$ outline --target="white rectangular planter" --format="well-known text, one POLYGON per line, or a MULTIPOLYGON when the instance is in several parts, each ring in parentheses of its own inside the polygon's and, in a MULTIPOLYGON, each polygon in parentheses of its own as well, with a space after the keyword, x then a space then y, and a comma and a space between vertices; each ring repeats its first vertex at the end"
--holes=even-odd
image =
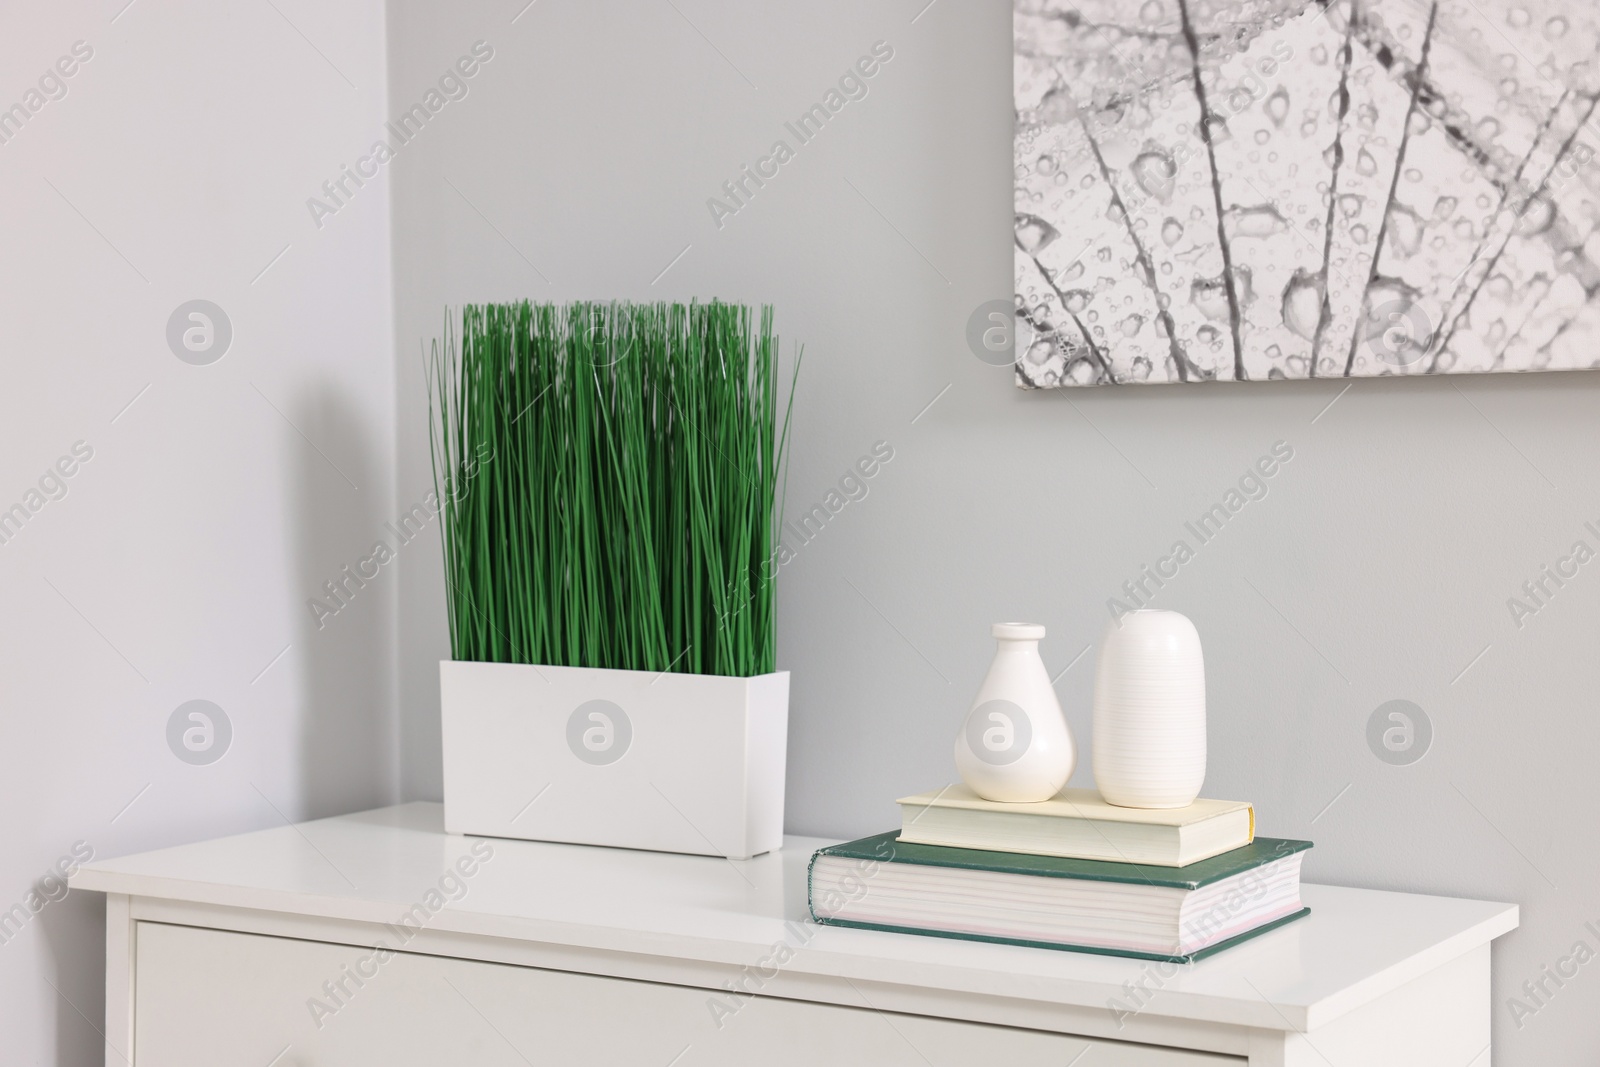
POLYGON ((449 832, 744 858, 779 848, 782 839, 789 674, 785 671, 745 678, 622 670, 445 660, 440 668, 445 827, 449 832))

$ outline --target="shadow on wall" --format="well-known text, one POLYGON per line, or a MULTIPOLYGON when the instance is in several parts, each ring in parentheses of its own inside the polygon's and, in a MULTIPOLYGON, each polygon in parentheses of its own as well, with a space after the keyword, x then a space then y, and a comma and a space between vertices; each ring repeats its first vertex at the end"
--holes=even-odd
MULTIPOLYGON (((299 671, 298 701, 261 707, 258 719, 235 719, 233 743, 254 739, 298 738, 288 767, 295 780, 265 791, 277 813, 262 811, 255 825, 341 814, 393 803, 397 797, 396 724, 393 694, 393 567, 384 565, 370 580, 350 576, 379 540, 394 544, 387 529, 385 465, 356 409, 332 385, 308 385, 283 408, 298 434, 285 428, 281 446, 291 476, 280 534, 292 554, 290 587, 283 590, 292 608, 292 642, 277 670, 299 671), (307 604, 314 596, 337 609, 319 619, 307 604), (324 584, 343 581, 342 599, 334 601, 324 584)), ((52 903, 36 915, 48 957, 44 965, 55 1018, 56 1067, 89 1067, 130 1062, 132 1049, 104 1050, 105 910, 101 894, 78 891, 59 896, 66 886, 46 881, 32 887, 52 903)), ((264 763, 237 751, 219 769, 241 777, 237 789, 253 797, 250 768, 264 763)), ((237 614, 258 610, 257 605, 237 604, 231 610, 237 614)))
MULTIPOLYGON (((36 919, 46 947, 50 972, 45 976, 55 988, 46 993, 54 999, 57 1067, 100 1067, 101 1063, 115 1064, 118 1059, 105 1053, 101 1030, 105 1013, 105 911, 102 894, 77 891, 44 908, 36 919)), ((49 889, 36 883, 33 889, 48 899, 49 889)))
POLYGON ((384 512, 386 475, 358 412, 331 384, 311 385, 291 402, 289 417, 313 444, 301 443, 291 506, 296 582, 294 601, 299 621, 295 629, 301 681, 299 788, 291 818, 318 818, 393 803, 396 798, 396 749, 392 664, 395 568, 373 561, 375 543, 394 544, 384 512))

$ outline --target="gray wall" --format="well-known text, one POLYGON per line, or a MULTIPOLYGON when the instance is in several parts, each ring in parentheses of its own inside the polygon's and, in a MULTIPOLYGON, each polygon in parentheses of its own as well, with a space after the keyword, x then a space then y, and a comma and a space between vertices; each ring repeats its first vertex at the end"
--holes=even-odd
MULTIPOLYGON (((429 481, 419 344, 439 333, 443 306, 469 300, 710 297, 775 303, 784 335, 805 343, 788 504, 808 508, 877 440, 891 442, 895 458, 781 574, 779 665, 793 672, 787 823, 792 832, 850 836, 895 825, 893 798, 952 779, 951 738, 990 656, 989 622, 1020 617, 1048 624, 1045 661, 1060 671, 1101 635, 1120 585, 1154 562, 1277 441, 1294 457, 1154 598, 1194 618, 1208 651, 1211 757, 1206 794, 1255 801, 1262 833, 1315 839, 1308 872, 1315 881, 1520 902, 1524 926, 1495 947, 1497 1064, 1568 1062, 1600 1040, 1600 977, 1582 972, 1518 1028, 1506 999, 1581 939, 1600 947, 1583 922, 1600 917, 1591 811, 1596 798, 1593 634, 1600 619, 1600 562, 1588 565, 1518 629, 1506 599, 1581 538, 1600 548, 1582 522, 1600 517, 1594 468, 1600 379, 1590 375, 1200 386, 1028 395, 970 354, 963 332, 975 307, 1011 295, 1009 5, 965 0, 807 3, 540 1, 459 4, 390 4, 391 107, 408 107, 473 40, 488 40, 496 56, 396 165, 394 194, 400 498, 421 498, 429 481), (719 229, 705 202, 771 145, 855 60, 882 39, 895 49, 864 100, 851 103, 719 229), (1365 740, 1369 716, 1389 699, 1414 700, 1433 722, 1432 751, 1410 767, 1382 763, 1365 740)), ((411 797, 439 796, 436 660, 447 653, 436 543, 403 559, 400 646, 404 790, 411 797)), ((1092 652, 1060 677, 1059 693, 1081 744, 1088 744, 1092 652)), ((1074 783, 1091 784, 1085 757, 1074 783)))
MULTIPOLYGON (((377 0, 352 0, 331 10, 300 0, 228 5, 192 0, 0 5, 0 108, 10 109, 80 40, 92 53, 0 150, 0 512, 22 503, 27 519, 0 539, 0 812, 0 911, 61 894, 52 869, 88 851, 105 858, 393 802, 398 786, 394 699, 394 577, 384 574, 319 630, 305 603, 378 538, 393 509, 394 377, 387 184, 370 184, 319 231, 305 200, 366 148, 386 117, 384 12, 377 0), (217 362, 184 363, 167 345, 168 317, 197 297, 217 304, 232 324, 232 343, 217 362), (183 763, 168 745, 168 720, 182 703, 211 700, 231 722, 232 741, 210 765, 183 763), (79 441, 93 454, 61 485, 40 480, 79 441)), ((0 1062, 61 1067, 101 1063, 104 976, 103 897, 75 891, 0 930, 0 1062)))

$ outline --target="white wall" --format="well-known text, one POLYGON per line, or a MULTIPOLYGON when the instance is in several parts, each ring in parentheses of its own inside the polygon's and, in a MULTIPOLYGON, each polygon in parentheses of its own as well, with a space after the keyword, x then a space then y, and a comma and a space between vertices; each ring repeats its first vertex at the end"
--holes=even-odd
MULTIPOLYGON (((1021 616, 1049 624, 1046 661, 1060 671, 1103 630, 1107 601, 1280 439, 1295 456, 1155 600, 1195 619, 1209 653, 1212 757, 1207 793, 1256 801, 1263 833, 1314 838, 1309 874, 1319 881, 1519 901, 1525 926, 1496 947, 1496 1064, 1570 1063, 1600 1040, 1600 973, 1581 972, 1518 1029, 1505 1000, 1589 933, 1600 861, 1589 847, 1600 784, 1594 771, 1600 572, 1593 563, 1519 630, 1505 604, 1523 583, 1600 523, 1595 466, 1600 380, 1591 375, 1358 382, 1339 399, 1342 383, 1281 383, 1026 395, 970 354, 962 333, 974 307, 1011 296, 1010 5, 959 0, 835 0, 783 5, 704 1, 559 3, 477 2, 444 6, 395 0, 390 9, 392 93, 409 101, 475 39, 491 41, 497 56, 397 166, 395 247, 401 498, 417 499, 429 483, 418 341, 437 335, 443 304, 469 300, 717 297, 776 303, 784 332, 807 343, 789 488, 791 506, 810 506, 877 439, 892 442, 896 458, 781 575, 779 664, 793 672, 788 805, 790 830, 846 836, 894 826, 893 798, 950 780, 952 736, 989 657, 988 623, 1021 616), (879 39, 895 48, 865 100, 850 104, 720 231, 705 204, 879 39), (1364 739, 1372 711, 1395 697, 1416 701, 1435 724, 1432 751, 1412 767, 1381 763, 1364 739)), ((439 795, 436 660, 447 652, 436 543, 403 561, 400 663, 407 796, 439 795)), ((1081 741, 1088 738, 1092 653, 1063 675, 1058 688, 1081 741)))
MULTIPOLYGON (((340 165, 363 153, 385 120, 384 10, 376 0, 324 6, 304 0, 222 4, 176 0, 99 0, 74 4, 6 4, 0 12, 0 105, 9 108, 79 40, 94 53, 0 150, 0 354, 0 510, 22 501, 48 467, 82 440, 94 455, 0 550, 0 672, 6 739, 0 750, 0 910, 25 901, 31 886, 80 841, 102 857, 386 803, 395 797, 393 575, 384 574, 318 633, 305 601, 344 564, 364 555, 392 511, 393 371, 387 186, 375 183, 318 231, 304 202, 340 165), (167 318, 179 304, 199 297, 221 305, 233 326, 232 346, 211 366, 182 363, 166 344, 167 318), (200 697, 221 706, 234 728, 227 755, 207 767, 182 763, 166 744, 167 719, 181 703, 200 697)), ((103 905, 99 895, 75 893, 29 917, 0 947, 0 1059, 9 1064, 99 1065, 103 1003, 103 905)))

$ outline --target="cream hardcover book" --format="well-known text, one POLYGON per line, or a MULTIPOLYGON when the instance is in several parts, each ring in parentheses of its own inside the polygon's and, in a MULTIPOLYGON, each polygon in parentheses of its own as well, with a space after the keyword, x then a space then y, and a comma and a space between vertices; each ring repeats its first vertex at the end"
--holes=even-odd
POLYGON ((898 840, 910 843, 990 851, 1173 867, 1181 867, 1247 845, 1254 839, 1254 810, 1248 802, 1198 799, 1186 807, 1169 809, 1136 809, 1110 805, 1094 790, 1067 788, 1045 802, 1012 804, 983 800, 963 784, 900 799, 902 827, 898 840))

